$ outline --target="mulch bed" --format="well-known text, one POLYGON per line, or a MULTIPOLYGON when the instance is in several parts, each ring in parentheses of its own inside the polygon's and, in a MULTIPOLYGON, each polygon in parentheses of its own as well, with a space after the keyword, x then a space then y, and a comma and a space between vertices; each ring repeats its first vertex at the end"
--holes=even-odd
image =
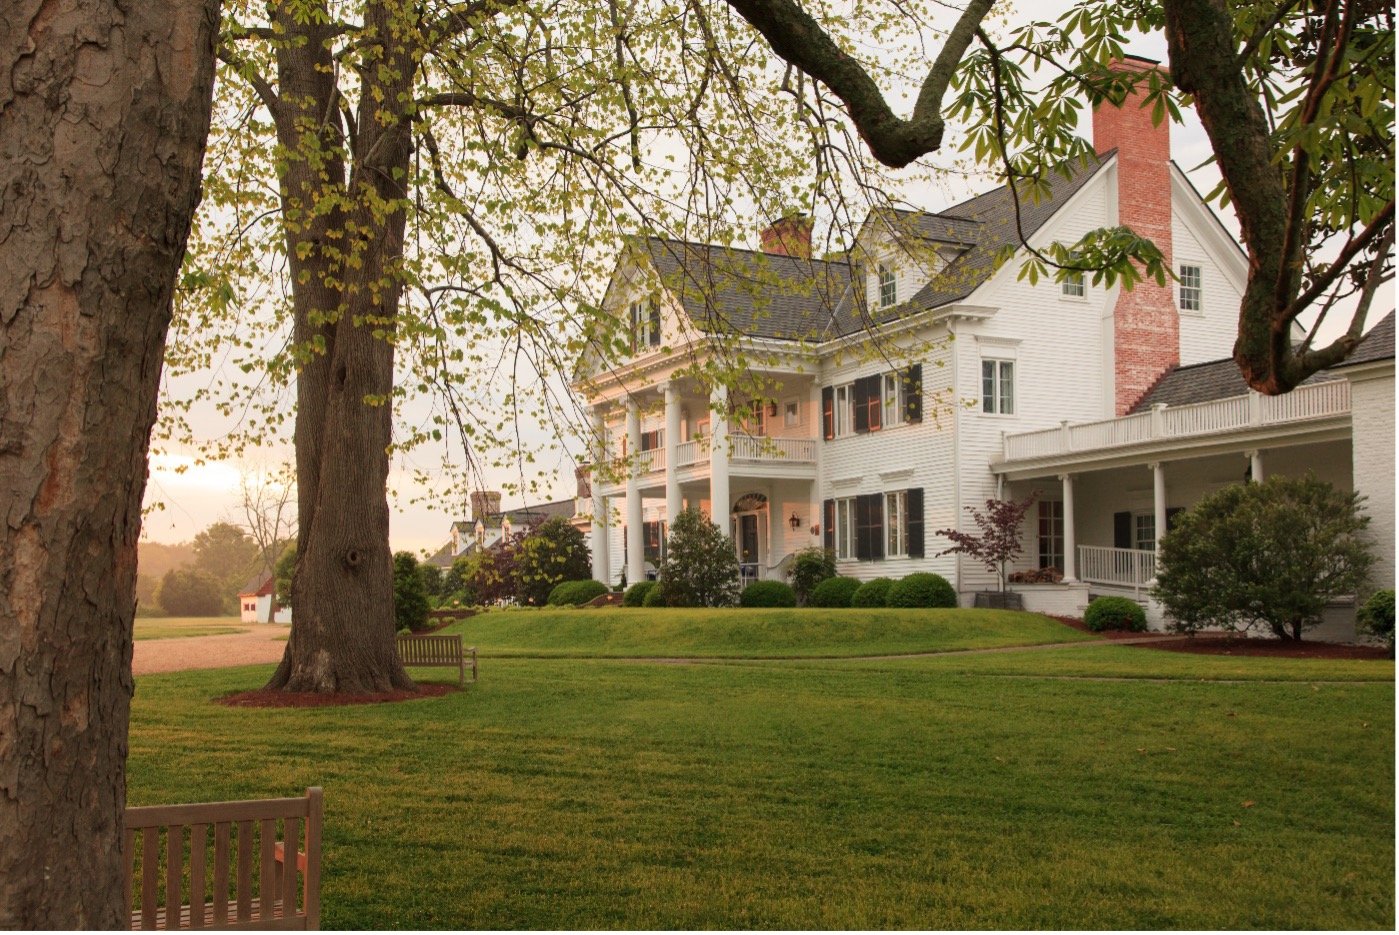
MULTIPOLYGON (((1380 647, 1310 641, 1283 640, 1268 638, 1250 638, 1214 633, 1199 634, 1193 637, 1167 633, 1147 633, 1122 630, 1101 631, 1095 634, 1109 640, 1149 637, 1151 642, 1133 644, 1142 648, 1175 652, 1212 655, 1318 659, 1384 659, 1393 658, 1387 649, 1380 647)), ((1065 625, 1083 632, 1092 632, 1081 619, 1066 616, 1046 615, 1065 625)))
POLYGON ((428 684, 420 686, 418 691, 399 691, 380 693, 348 695, 344 694, 297 692, 258 690, 236 693, 216 699, 218 703, 232 707, 272 708, 295 707, 320 707, 387 703, 441 696, 457 690, 457 685, 428 684))

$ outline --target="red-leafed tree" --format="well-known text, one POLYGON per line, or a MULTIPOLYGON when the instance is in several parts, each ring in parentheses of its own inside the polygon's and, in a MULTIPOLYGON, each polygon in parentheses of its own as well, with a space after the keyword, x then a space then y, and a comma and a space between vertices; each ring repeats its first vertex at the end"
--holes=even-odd
POLYGON ((956 553, 965 554, 980 562, 990 571, 997 574, 1001 592, 1007 588, 1007 566, 1023 552, 1021 528, 1025 515, 1038 498, 1037 491, 1022 500, 987 499, 984 512, 969 506, 965 508, 980 531, 976 534, 952 529, 937 530, 937 534, 953 542, 953 546, 939 553, 939 556, 956 553))

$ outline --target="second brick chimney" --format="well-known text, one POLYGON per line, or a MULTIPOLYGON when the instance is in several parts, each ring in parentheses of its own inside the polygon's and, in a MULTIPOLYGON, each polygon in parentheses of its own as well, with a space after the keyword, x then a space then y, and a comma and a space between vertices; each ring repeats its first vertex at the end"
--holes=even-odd
POLYGON ((787 215, 777 220, 760 232, 761 246, 762 252, 806 259, 810 259, 812 254, 813 218, 801 215, 787 215))
MULTIPOLYGON (((1095 150, 1100 154, 1117 149, 1116 192, 1118 223, 1151 240, 1163 252, 1168 269, 1173 269, 1169 119, 1153 126, 1150 106, 1142 107, 1146 90, 1140 84, 1119 108, 1105 102, 1095 108, 1093 124, 1095 150)), ((1162 287, 1149 279, 1119 293, 1114 313, 1115 414, 1123 415, 1135 405, 1165 371, 1177 365, 1180 359, 1179 319, 1171 279, 1162 287)), ((1112 64, 1116 71, 1145 72, 1159 68, 1158 62, 1129 56, 1112 64)))
POLYGON ((470 496, 473 522, 478 520, 485 521, 492 515, 500 513, 501 493, 497 491, 479 491, 471 491, 470 496))

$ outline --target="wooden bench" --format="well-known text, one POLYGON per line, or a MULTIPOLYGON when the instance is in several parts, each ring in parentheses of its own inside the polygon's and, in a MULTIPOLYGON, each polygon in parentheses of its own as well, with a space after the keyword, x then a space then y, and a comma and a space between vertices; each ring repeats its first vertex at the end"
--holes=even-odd
POLYGON ((473 682, 477 681, 477 647, 463 648, 462 639, 459 634, 447 635, 397 636, 397 650, 404 666, 425 667, 457 667, 459 674, 459 686, 464 684, 465 660, 469 654, 473 682))
POLYGON ((131 929, 318 929, 321 832, 323 809, 321 788, 311 787, 304 797, 195 804, 132 807, 125 810, 126 893, 131 929), (141 907, 133 909, 138 881, 141 907), (297 856, 289 862, 285 856, 288 851, 297 856))

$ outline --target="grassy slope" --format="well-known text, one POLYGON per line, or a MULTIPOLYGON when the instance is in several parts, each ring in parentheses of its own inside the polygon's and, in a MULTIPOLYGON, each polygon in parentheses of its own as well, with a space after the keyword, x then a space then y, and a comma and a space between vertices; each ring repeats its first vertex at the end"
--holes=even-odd
MULTIPOLYGON (((395 705, 311 710, 232 710, 209 704, 209 697, 262 683, 265 667, 141 678, 133 712, 130 794, 132 804, 291 794, 320 783, 327 794, 325 927, 656 928, 1076 928, 1393 927, 1394 918, 1394 691, 1392 682, 1326 686, 1336 662, 1213 659, 1089 645, 1081 649, 889 662, 821 661, 680 666, 536 659, 488 661, 480 684, 444 698, 395 705), (1060 673, 1133 674, 1123 682, 1012 677, 1048 668, 1060 673), (1199 680, 1241 671, 1293 679, 1285 684, 1229 684, 1199 680), (1158 665, 1171 681, 1142 681, 1158 665)), ((1392 678, 1392 663, 1356 663, 1351 675, 1392 678)))
POLYGON ((443 632, 460 633, 485 656, 787 657, 909 653, 1089 640, 1094 638, 1038 615, 992 610, 788 610, 573 608, 494 611, 454 624, 443 632))
POLYGON ((134 638, 138 640, 195 637, 243 632, 251 628, 236 617, 185 617, 179 618, 161 617, 139 618, 135 619, 134 638))

